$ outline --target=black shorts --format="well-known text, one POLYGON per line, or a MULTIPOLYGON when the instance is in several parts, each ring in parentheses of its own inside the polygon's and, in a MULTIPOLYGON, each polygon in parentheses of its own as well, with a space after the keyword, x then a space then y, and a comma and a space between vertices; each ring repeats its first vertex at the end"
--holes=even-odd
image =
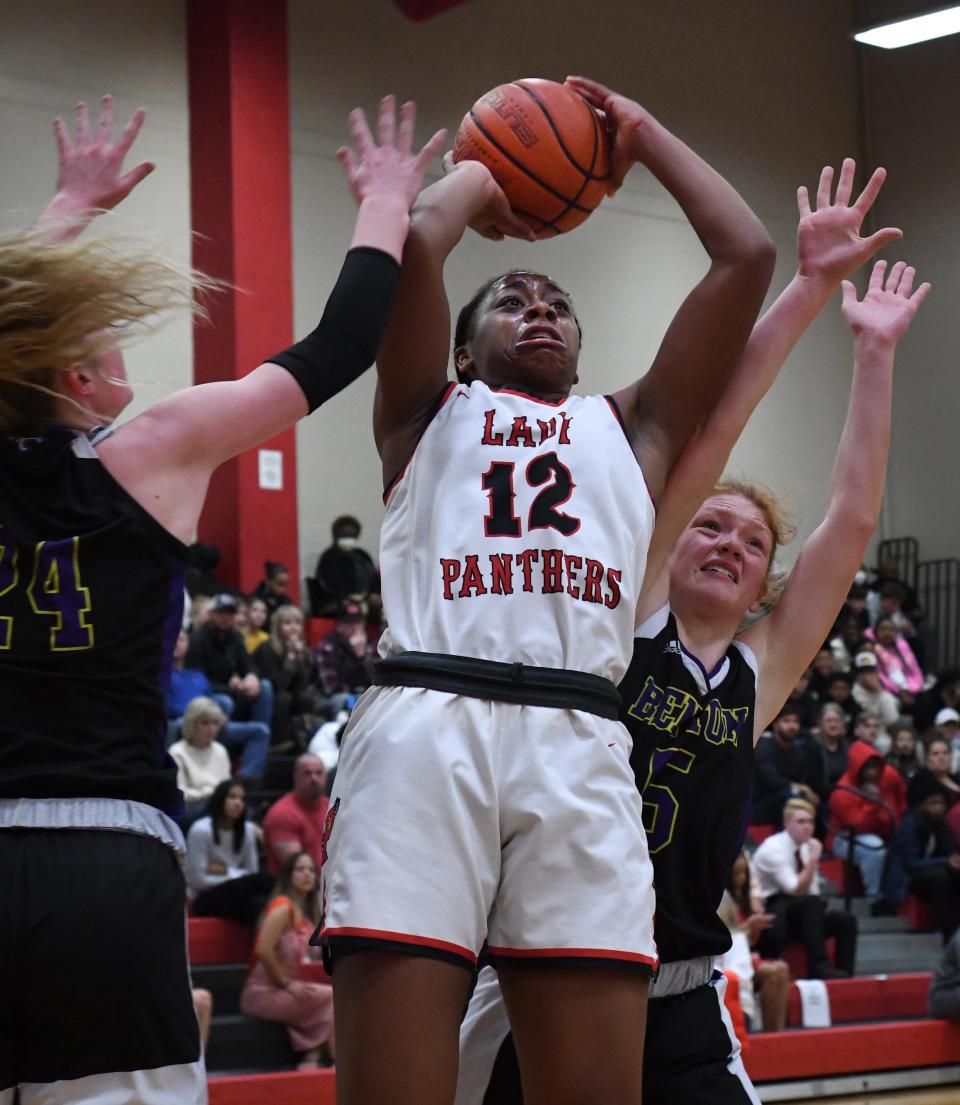
POLYGON ((153 838, 118 831, 5 829, 0 830, 0 975, 4 1000, 0 1004, 0 1090, 28 1082, 45 1083, 107 1072, 145 1070, 198 1060, 201 1046, 187 968, 183 875, 173 851, 153 838))
MULTIPOLYGON (((724 977, 716 974, 712 982, 680 995, 649 1000, 644 1050, 643 1105, 757 1105, 758 1099, 740 1060, 739 1047, 723 1003, 724 977)), ((508 1034, 497 1052, 482 1105, 522 1105, 519 1071, 512 1036, 508 1034)), ((469 1093, 460 1098, 467 1105, 469 1093)))

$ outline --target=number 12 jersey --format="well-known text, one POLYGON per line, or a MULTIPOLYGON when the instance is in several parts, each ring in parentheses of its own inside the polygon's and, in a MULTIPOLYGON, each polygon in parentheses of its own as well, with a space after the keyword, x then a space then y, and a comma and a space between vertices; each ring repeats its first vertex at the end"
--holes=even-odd
POLYGON ((577 397, 551 402, 512 389, 492 389, 482 382, 450 384, 406 468, 387 491, 387 511, 381 534, 382 590, 389 626, 380 643, 383 655, 408 650, 450 654, 589 672, 619 683, 631 656, 634 615, 654 521, 653 504, 614 403, 604 396, 577 397))

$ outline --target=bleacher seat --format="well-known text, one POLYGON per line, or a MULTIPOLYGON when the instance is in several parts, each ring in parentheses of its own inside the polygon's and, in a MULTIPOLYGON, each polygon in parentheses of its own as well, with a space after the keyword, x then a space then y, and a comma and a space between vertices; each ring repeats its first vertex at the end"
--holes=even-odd
POLYGON ((187 922, 189 955, 191 964, 198 965, 247 963, 252 947, 252 933, 249 926, 239 921, 210 917, 189 917, 187 922))
MULTIPOLYGON (((927 995, 931 977, 929 971, 909 974, 832 980, 826 982, 830 1005, 831 1018, 834 1025, 857 1021, 868 1021, 881 1016, 889 1018, 926 1017, 927 995)), ((791 985, 787 1024, 791 1026, 801 1026, 801 1006, 798 986, 791 985)))
POLYGON ((752 1037, 746 1065, 752 1079, 758 1083, 794 1079, 808 1079, 828 1076, 955 1064, 960 1061, 960 1024, 939 1020, 900 1020, 876 1024, 841 1025, 823 1029, 795 1029, 779 1033, 759 1033, 752 1037))
POLYGON ((335 1105, 335 1077, 332 1069, 306 1072, 285 1072, 256 1075, 212 1077, 208 1080, 209 1094, 209 1105, 262 1105, 266 1102, 275 1102, 279 1105, 335 1105))

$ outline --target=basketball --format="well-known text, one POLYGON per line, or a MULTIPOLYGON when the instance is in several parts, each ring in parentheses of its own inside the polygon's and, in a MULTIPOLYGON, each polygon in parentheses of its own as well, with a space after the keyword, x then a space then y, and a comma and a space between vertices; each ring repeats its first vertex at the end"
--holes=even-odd
POLYGON ((599 115, 587 101, 571 88, 549 80, 529 78, 498 86, 479 99, 465 116, 455 137, 453 161, 476 160, 484 163, 503 190, 516 214, 530 222, 538 239, 568 232, 581 224, 604 198, 609 167, 609 142, 599 115))

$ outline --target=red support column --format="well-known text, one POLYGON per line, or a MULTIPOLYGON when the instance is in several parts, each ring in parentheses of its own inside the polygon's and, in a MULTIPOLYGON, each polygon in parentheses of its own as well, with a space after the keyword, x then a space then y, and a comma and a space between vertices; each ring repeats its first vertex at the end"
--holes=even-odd
MULTIPOLYGON (((214 297, 210 305, 212 324, 198 323, 194 330, 194 382, 237 379, 292 341, 292 266, 290 161, 286 0, 188 0, 187 9, 193 257, 194 266, 233 285, 231 290, 214 297)), ((221 577, 249 591, 261 579, 264 559, 284 561, 290 570, 293 598, 299 592, 295 434, 292 429, 223 465, 213 477, 199 528, 199 539, 221 549, 221 577), (262 487, 261 473, 263 449, 281 454, 282 488, 262 487)))

